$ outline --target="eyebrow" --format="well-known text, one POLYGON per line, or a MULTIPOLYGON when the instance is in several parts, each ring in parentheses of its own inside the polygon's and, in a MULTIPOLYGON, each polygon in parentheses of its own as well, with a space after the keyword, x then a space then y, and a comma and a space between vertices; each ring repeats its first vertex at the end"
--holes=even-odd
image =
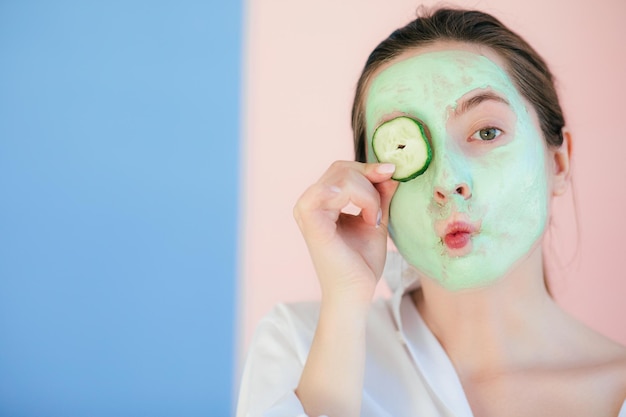
POLYGON ((461 102, 457 107, 454 112, 455 116, 459 116, 474 108, 480 104, 486 101, 494 101, 502 103, 510 107, 510 104, 507 100, 500 96, 494 93, 490 92, 484 92, 461 102))

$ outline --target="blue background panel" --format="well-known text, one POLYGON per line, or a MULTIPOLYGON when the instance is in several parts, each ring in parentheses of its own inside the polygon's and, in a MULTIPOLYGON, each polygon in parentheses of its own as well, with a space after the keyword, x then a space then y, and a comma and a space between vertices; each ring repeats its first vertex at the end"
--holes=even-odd
POLYGON ((0 416, 230 416, 234 353, 235 273, 237 243, 241 28, 242 7, 239 1, 99 2, 71 1, 0 1, 0 416))

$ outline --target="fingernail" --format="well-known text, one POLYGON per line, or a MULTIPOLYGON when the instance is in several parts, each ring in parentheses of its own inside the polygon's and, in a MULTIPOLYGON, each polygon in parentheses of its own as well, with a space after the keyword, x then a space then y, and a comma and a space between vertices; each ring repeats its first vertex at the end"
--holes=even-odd
POLYGON ((380 164, 376 169, 377 172, 381 174, 386 174, 393 173, 395 170, 395 165, 390 163, 383 163, 385 164, 380 164))
POLYGON ((377 229, 381 224, 382 218, 382 211, 383 210, 379 209, 377 214, 376 225, 377 229))
POLYGON ((341 191, 342 190, 338 187, 333 185, 334 186, 330 186, 330 191, 334 193, 340 193, 341 191))

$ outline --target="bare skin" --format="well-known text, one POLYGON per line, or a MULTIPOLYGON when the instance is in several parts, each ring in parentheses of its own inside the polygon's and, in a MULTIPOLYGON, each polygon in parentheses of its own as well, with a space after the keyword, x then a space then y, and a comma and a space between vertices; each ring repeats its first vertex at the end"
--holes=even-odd
MULTIPOLYGON (((615 416, 626 396, 626 349, 591 330, 561 310, 547 292, 544 283, 541 240, 494 285, 461 291, 447 291, 434 280, 424 277, 421 289, 412 294, 416 307, 449 356, 459 376, 475 417, 544 415, 557 416, 615 416)), ((394 166, 343 161, 334 163, 315 184, 305 191, 294 208, 294 215, 309 249, 322 289, 320 317, 311 349, 296 392, 308 415, 359 416, 364 376, 366 315, 385 262, 389 205, 398 184, 390 179, 394 166), (353 216, 340 212, 350 202, 362 209, 361 215, 353 216)), ((565 192, 569 179, 570 137, 567 133, 563 148, 548 150, 549 192, 555 197, 565 192)), ((451 48, 443 44, 434 44, 431 48, 451 48)), ((411 53, 422 53, 427 47, 411 53)))
MULTIPOLYGON (((565 416, 616 416, 626 394, 626 349, 586 327, 559 308, 548 294, 542 281, 532 282, 524 278, 532 276, 525 263, 493 287, 452 295, 426 279, 421 289, 413 293, 413 299, 423 318, 440 342, 453 362, 475 416, 518 416, 536 415, 565 416)), ((538 247, 531 257, 540 259, 541 253, 538 247)))

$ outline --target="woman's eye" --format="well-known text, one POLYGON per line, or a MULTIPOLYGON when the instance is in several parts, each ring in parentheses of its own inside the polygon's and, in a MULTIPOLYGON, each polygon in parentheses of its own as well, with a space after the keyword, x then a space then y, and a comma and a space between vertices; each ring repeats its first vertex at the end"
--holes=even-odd
POLYGON ((477 131, 473 134, 471 138, 483 141, 490 141, 494 139, 499 136, 502 132, 501 130, 493 127, 488 127, 490 128, 484 128, 477 131))

